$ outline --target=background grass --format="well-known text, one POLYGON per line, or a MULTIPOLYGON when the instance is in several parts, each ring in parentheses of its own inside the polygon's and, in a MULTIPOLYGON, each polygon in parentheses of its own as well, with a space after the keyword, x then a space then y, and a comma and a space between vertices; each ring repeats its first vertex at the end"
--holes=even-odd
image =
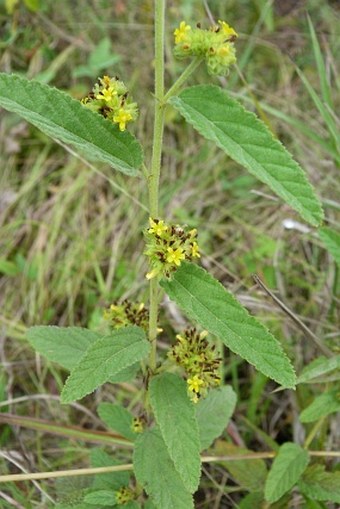
MULTIPOLYGON (((116 299, 147 299, 142 233, 147 221, 145 184, 142 180, 126 178, 106 167, 87 162, 68 149, 57 144, 16 116, 0 111, 0 358, 0 392, 3 402, 0 410, 23 416, 32 416, 67 425, 77 424, 92 429, 102 429, 95 412, 98 402, 132 399, 131 408, 138 411, 138 395, 130 384, 100 390, 80 403, 67 407, 59 405, 58 395, 66 373, 35 355, 24 338, 26 327, 36 324, 98 326, 103 308, 116 299), (6 403, 14 398, 22 398, 16 403, 6 403)), ((164 148, 161 205, 167 219, 197 227, 203 252, 202 263, 280 338, 298 370, 317 355, 314 347, 286 314, 253 282, 252 273, 256 273, 320 339, 332 347, 339 345, 339 279, 335 263, 322 245, 315 231, 300 223, 299 218, 260 183, 191 129, 173 110, 168 109, 164 148)), ((339 2, 316 1, 268 2, 263 0, 209 1, 173 0, 167 4, 166 84, 170 85, 186 64, 174 60, 172 53, 172 31, 181 19, 207 26, 210 18, 227 20, 241 35, 237 43, 238 67, 227 79, 212 80, 224 86, 265 121, 301 163, 323 202, 328 223, 337 229, 340 223, 339 160, 334 134, 335 112, 339 104, 339 79, 335 61, 339 50, 339 2), (317 35, 325 65, 325 75, 318 64, 308 24, 307 11, 317 35), (323 110, 318 107, 304 79, 308 81, 322 101, 323 110)), ((152 1, 93 0, 88 2, 45 0, 37 12, 32 12, 20 1, 11 16, 6 12, 4 2, 0 2, 0 69, 48 82, 79 98, 87 94, 99 74, 119 75, 129 86, 140 107, 140 121, 132 128, 150 157, 152 133, 153 50, 152 1)), ((260 451, 286 440, 302 441, 312 426, 302 428, 297 413, 312 400, 314 389, 272 394, 273 384, 229 352, 225 352, 225 378, 239 394, 237 412, 225 436, 229 441, 260 451)), ((0 429, 0 443, 4 450, 0 464, 1 472, 50 470, 88 465, 88 443, 3 425, 0 429)), ((239 488, 229 480, 220 466, 205 467, 202 488, 197 497, 197 507, 237 507, 239 488)), ((45 508, 49 503, 44 492, 56 500, 57 483, 48 481, 5 486, 0 492, 0 507, 45 508)), ((171 323, 165 326, 160 346, 165 349, 185 320, 169 302, 163 302, 161 315, 171 323)), ((329 419, 311 444, 315 448, 340 448, 335 419, 329 419)), ((203 66, 191 80, 191 84, 210 81, 203 66)))

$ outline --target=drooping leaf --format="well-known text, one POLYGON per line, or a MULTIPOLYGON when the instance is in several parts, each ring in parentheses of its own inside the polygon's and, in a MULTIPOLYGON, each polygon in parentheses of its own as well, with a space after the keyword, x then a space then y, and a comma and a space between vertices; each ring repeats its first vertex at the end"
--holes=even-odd
POLYGON ((186 383, 177 375, 170 373, 164 373, 152 378, 149 387, 150 402, 155 415, 156 421, 175 467, 188 491, 192 492, 196 491, 199 483, 200 473, 200 445, 198 425, 196 420, 194 404, 190 400, 187 394, 187 390, 186 383))
POLYGON ((89 504, 93 504, 97 507, 99 505, 111 507, 115 505, 116 505, 116 498, 114 492, 109 490, 98 490, 88 493, 84 498, 84 502, 89 504))
POLYGON ((64 386, 61 396, 61 402, 66 403, 79 399, 92 392, 98 387, 104 383, 124 369, 143 359, 148 353, 150 349, 150 344, 146 339, 143 329, 133 326, 119 329, 106 336, 95 341, 87 350, 85 354, 71 372, 64 386))
MULTIPOLYGON (((264 485, 267 475, 267 469, 265 461, 261 459, 253 459, 250 461, 246 459, 241 460, 225 460, 221 461, 221 465, 228 470, 234 479, 242 488, 252 492, 263 491, 264 485)), ((232 457, 245 455, 253 452, 243 447, 239 447, 233 444, 219 440, 214 446, 214 454, 221 456, 232 456, 232 457)))
POLYGON ((158 429, 153 429, 145 432, 136 439, 133 461, 134 470, 137 480, 144 488, 147 494, 151 497, 157 509, 194 509, 192 496, 185 486, 169 455, 169 452, 158 429))
POLYGON ((288 442, 281 446, 279 451, 273 462, 272 467, 268 475, 265 487, 265 499, 271 503, 278 500, 296 484, 307 467, 309 460, 308 452, 296 444, 288 442))
POLYGON ((319 235, 321 240, 338 265, 340 266, 340 234, 332 229, 327 227, 319 228, 319 235))
POLYGON ((336 355, 333 357, 329 358, 322 356, 318 357, 309 364, 305 366, 297 380, 297 384, 303 383, 318 382, 321 376, 323 381, 326 375, 332 376, 333 375, 335 376, 334 380, 340 378, 340 355, 336 355), (338 374, 338 378, 334 375, 338 374))
POLYGON ((100 338, 99 334, 88 329, 76 327, 37 326, 29 328, 26 335, 29 342, 34 349, 49 360, 57 363, 69 371, 73 369, 87 350, 96 340, 100 338))
POLYGON ((303 423, 312 422, 333 413, 340 411, 340 398, 339 389, 332 389, 317 396, 312 403, 301 412, 300 417, 300 421, 303 423))
POLYGON ((340 504, 340 471, 330 472, 325 471, 324 465, 315 464, 309 467, 305 472, 299 482, 299 487, 300 491, 310 498, 320 501, 329 501, 340 504))
POLYGON ((130 440, 134 441, 137 435, 132 429, 133 420, 133 416, 127 409, 122 406, 117 404, 113 404, 104 402, 99 404, 97 411, 99 416, 106 426, 116 431, 126 438, 130 440))
POLYGON ((140 144, 128 131, 121 132, 118 127, 100 115, 89 110, 78 101, 63 92, 42 83, 28 80, 19 76, 0 73, 0 106, 12 112, 16 113, 51 137, 73 145, 94 159, 107 163, 123 173, 130 175, 136 175, 142 162, 142 152, 140 144))
POLYGON ((203 269, 193 264, 184 262, 176 271, 170 280, 162 280, 160 284, 169 296, 173 300, 183 309, 190 318, 198 322, 202 327, 218 337, 226 346, 246 360, 267 376, 275 380, 284 387, 293 388, 295 384, 295 375, 294 370, 288 358, 277 341, 264 326, 248 313, 230 292, 225 289, 221 284, 203 269))
POLYGON ((171 98, 169 102, 206 138, 213 141, 233 159, 243 166, 251 173, 268 186, 307 221, 315 226, 319 225, 323 218, 323 212, 319 201, 303 170, 279 141, 275 139, 264 123, 259 120, 254 114, 244 109, 242 105, 219 87, 208 85, 201 85, 186 89, 177 96, 171 98))
POLYGON ((210 390, 207 397, 200 400, 196 406, 196 415, 200 434, 201 450, 207 449, 215 439, 219 437, 228 424, 230 418, 235 408, 237 397, 231 386, 225 386, 220 388, 210 390))

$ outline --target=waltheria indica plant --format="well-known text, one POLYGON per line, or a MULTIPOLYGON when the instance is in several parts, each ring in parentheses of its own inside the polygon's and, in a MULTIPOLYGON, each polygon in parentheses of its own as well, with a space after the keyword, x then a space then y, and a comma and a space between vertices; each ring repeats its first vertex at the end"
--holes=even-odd
POLYGON ((165 110, 172 107, 204 137, 213 142, 230 157, 267 185, 308 223, 316 227, 323 221, 321 205, 303 171, 281 144, 260 120, 229 95, 227 90, 215 85, 186 86, 187 81, 201 63, 206 64, 209 75, 228 75, 236 61, 236 31, 223 20, 208 28, 181 21, 174 32, 174 55, 187 65, 182 74, 166 92, 164 85, 164 40, 165 0, 156 0, 155 5, 155 72, 153 144, 151 160, 144 158, 141 145, 128 130, 131 123, 138 120, 138 108, 124 82, 118 77, 101 76, 89 96, 79 102, 54 88, 13 75, 0 74, 0 105, 20 115, 49 135, 74 145, 95 159, 109 164, 120 172, 145 179, 149 192, 149 218, 144 222, 145 254, 150 264, 144 282, 150 289, 149 303, 116 301, 104 313, 107 330, 103 333, 77 327, 64 328, 41 326, 30 328, 26 337, 35 350, 70 371, 60 397, 63 404, 81 399, 105 383, 135 382, 140 393, 138 414, 133 414, 120 404, 100 403, 98 413, 104 424, 117 432, 110 443, 131 451, 131 461, 121 465, 101 449, 93 449, 91 455, 92 473, 100 466, 109 474, 97 473, 89 485, 58 504, 59 509, 123 506, 127 508, 189 509, 194 507, 193 495, 200 485, 201 462, 219 461, 231 474, 240 491, 248 491, 239 507, 267 507, 284 497, 288 500, 295 485, 305 500, 328 500, 340 503, 339 472, 326 472, 324 466, 308 448, 319 428, 319 419, 340 408, 339 393, 335 388, 316 398, 302 413, 299 420, 304 423, 316 421, 303 446, 288 441, 263 457, 275 458, 268 473, 266 463, 255 454, 219 441, 220 458, 204 453, 224 431, 236 405, 236 394, 230 386, 224 385, 222 366, 222 344, 284 389, 293 391, 297 383, 325 382, 340 365, 340 356, 335 356, 326 346, 318 344, 324 355, 319 357, 297 378, 292 364, 278 340, 238 302, 236 298, 199 265, 202 258, 197 230, 171 222, 159 209, 159 190, 165 110), (159 322, 158 311, 164 292, 187 315, 189 325, 169 339, 169 351, 157 351, 157 339, 165 325, 159 322), (241 481, 234 466, 240 459, 249 483, 241 481))

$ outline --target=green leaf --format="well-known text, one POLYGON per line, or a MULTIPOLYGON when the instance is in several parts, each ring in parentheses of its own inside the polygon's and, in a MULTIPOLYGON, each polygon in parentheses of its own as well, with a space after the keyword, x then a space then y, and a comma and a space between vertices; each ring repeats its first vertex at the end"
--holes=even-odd
POLYGON ((207 449, 217 437, 219 437, 227 426, 231 416, 234 411, 237 399, 237 397, 231 386, 225 386, 220 388, 210 390, 207 397, 200 400, 196 406, 196 416, 199 429, 201 446, 201 450, 207 449))
POLYGON ((265 487, 265 500, 272 503, 278 500, 296 484, 308 465, 309 459, 308 452, 296 444, 287 442, 281 446, 278 453, 273 462, 272 467, 268 475, 265 487))
POLYGON ((35 350, 49 360, 57 363, 69 371, 73 369, 91 345, 100 338, 100 335, 90 330, 77 327, 65 327, 65 328, 53 326, 36 326, 29 329, 26 334, 28 341, 35 350))
POLYGON ((295 384, 295 375, 294 370, 288 358, 282 349, 280 344, 269 331, 243 308, 233 295, 229 292, 215 279, 203 269, 193 264, 184 262, 176 271, 170 280, 162 280, 160 284, 169 296, 173 300, 183 309, 190 318, 198 322, 202 327, 218 337, 228 348, 252 364, 265 375, 275 380, 284 387, 293 388, 295 384))
POLYGON ((169 455, 169 452, 158 429, 153 429, 145 432, 137 438, 133 458, 134 470, 137 480, 144 488, 147 494, 152 497, 154 503, 158 509, 194 509, 192 496, 186 488, 169 455))
POLYGON ((238 505, 238 509, 248 509, 261 508, 264 500, 262 492, 252 492, 250 493, 249 493, 242 499, 238 505))
POLYGON ((0 258, 0 273, 1 273, 7 276, 16 276, 19 272, 20 274, 20 270, 18 267, 14 262, 10 261, 5 258, 0 258))
POLYGON ((315 421, 332 413, 340 411, 340 394, 339 389, 332 389, 316 397, 312 403, 300 413, 300 421, 303 423, 311 422, 315 421))
MULTIPOLYGON (((114 472, 100 474, 96 474, 93 481, 92 488, 99 490, 117 490, 123 486, 128 486, 130 478, 130 471, 118 471, 114 472)), ((99 467, 118 466, 120 463, 115 460, 102 449, 100 448, 96 448, 91 450, 90 455, 90 460, 91 466, 95 468, 99 467)))
POLYGON ((339 267, 340 265, 340 234, 333 229, 326 227, 322 227, 324 228, 319 229, 319 236, 326 248, 333 257, 339 267))
POLYGON ((33 12, 37 12, 41 7, 40 2, 40 0, 24 0, 24 2, 27 8, 33 12))
POLYGON ((126 409, 120 405, 116 404, 106 403, 100 403, 97 409, 98 414, 101 419, 107 427, 116 431, 126 438, 130 440, 134 441, 136 437, 136 433, 132 429, 133 419, 133 415, 126 409))
POLYGON ((36 81, 30 81, 19 76, 0 73, 0 106, 12 112, 16 113, 51 137, 73 145, 80 149, 92 158, 109 164, 125 174, 132 175, 137 175, 137 171, 142 162, 142 152, 140 144, 128 131, 121 132, 118 127, 100 115, 91 111, 79 102, 63 92, 36 81))
POLYGON ((84 502, 90 504, 96 505, 97 508, 99 503, 99 505, 112 507, 112 506, 116 505, 116 498, 114 492, 107 490, 99 490, 87 494, 84 498, 84 502))
POLYGON ((172 97, 169 101, 185 118, 192 125, 206 138, 213 141, 234 160, 243 166, 251 173, 267 185, 307 221, 315 226, 319 225, 324 217, 321 205, 311 185, 302 169, 280 142, 273 136, 264 123, 259 120, 254 114, 244 109, 240 103, 229 96, 227 92, 218 87, 209 85, 202 85, 188 88, 175 97, 172 97))
POLYGON ((190 492, 194 492, 198 488, 200 476, 200 446, 198 425, 196 420, 194 404, 190 400, 187 394, 187 390, 186 383, 179 376, 169 373, 163 373, 163 374, 153 377, 149 385, 149 392, 151 405, 154 412, 156 421, 160 429, 162 436, 175 467, 180 475, 185 486, 190 492))
POLYGON ((98 387, 127 367, 143 359, 148 353, 150 349, 150 344, 146 339, 143 329, 133 326, 119 329, 107 336, 100 338, 91 345, 77 365, 75 366, 67 380, 61 394, 61 399, 62 403, 67 403, 79 399, 92 392, 98 387))
POLYGON ((153 503, 151 499, 148 499, 144 504, 144 509, 156 509, 156 507, 154 503, 153 503))
POLYGON ((340 471, 334 472, 326 472, 324 466, 316 464, 309 467, 305 472, 299 482, 299 488, 301 492, 310 498, 320 501, 329 501, 340 504, 340 471))
MULTIPOLYGON (((261 459, 243 460, 224 460, 219 463, 227 469, 234 479, 242 488, 253 492, 257 492, 263 489, 267 474, 267 469, 265 461, 261 459)), ((251 453, 251 451, 243 447, 239 447, 233 444, 222 441, 218 441, 213 452, 219 456, 230 456, 234 457, 251 453)))
POLYGON ((139 362, 134 364, 133 365, 121 370, 119 373, 112 377, 110 377, 108 381, 111 383, 120 383, 129 381, 135 378, 136 378, 137 374, 140 369, 140 364, 139 362))
POLYGON ((338 373, 338 377, 340 377, 340 355, 335 355, 334 357, 328 358, 321 356, 311 362, 309 365, 305 366, 297 380, 297 384, 304 383, 308 383, 312 382, 317 383, 319 382, 319 378, 329 374, 336 370, 338 373))

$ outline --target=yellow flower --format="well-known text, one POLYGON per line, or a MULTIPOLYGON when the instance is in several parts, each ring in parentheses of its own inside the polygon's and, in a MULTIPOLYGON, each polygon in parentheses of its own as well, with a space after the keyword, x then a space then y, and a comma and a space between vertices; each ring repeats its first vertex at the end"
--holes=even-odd
POLYGON ((168 230, 168 227, 165 225, 163 220, 155 221, 151 218, 149 218, 150 226, 149 230, 147 231, 150 233, 154 233, 161 238, 162 234, 168 230))
POLYGON ((181 42, 185 41, 186 38, 189 31, 191 31, 191 26, 187 25, 186 24, 183 20, 180 24, 179 28, 175 29, 174 33, 175 39, 175 44, 179 44, 181 42))
POLYGON ((124 110, 123 108, 120 108, 118 112, 113 118, 114 122, 119 124, 119 128, 121 131, 125 131, 126 127, 126 123, 132 120, 132 115, 124 110))
POLYGON ((194 257, 200 258, 199 248, 197 242, 194 242, 191 249, 191 255, 194 257))
POLYGON ((187 383, 189 391, 194 393, 199 394, 200 392, 201 387, 205 385, 204 381, 201 379, 200 379, 198 375, 194 375, 193 378, 189 378, 187 381, 187 383))
POLYGON ((223 34, 227 37, 232 39, 238 37, 238 35, 236 31, 225 22, 220 20, 218 22, 222 30, 223 34))
POLYGON ((178 248, 174 250, 173 248, 169 247, 167 250, 168 254, 166 259, 168 263, 174 263, 175 265, 180 266, 182 260, 186 259, 185 258, 185 254, 182 248, 178 248))
POLYGON ((156 268, 146 274, 146 279, 150 280, 151 279, 155 277, 159 274, 160 270, 159 268, 156 268))
POLYGON ((101 100, 105 100, 106 102, 110 102, 112 98, 116 95, 117 95, 117 91, 112 88, 114 87, 110 87, 102 90, 96 95, 96 99, 101 100))
POLYGON ((217 49, 217 55, 221 57, 224 57, 230 54, 230 45, 224 45, 217 49))

